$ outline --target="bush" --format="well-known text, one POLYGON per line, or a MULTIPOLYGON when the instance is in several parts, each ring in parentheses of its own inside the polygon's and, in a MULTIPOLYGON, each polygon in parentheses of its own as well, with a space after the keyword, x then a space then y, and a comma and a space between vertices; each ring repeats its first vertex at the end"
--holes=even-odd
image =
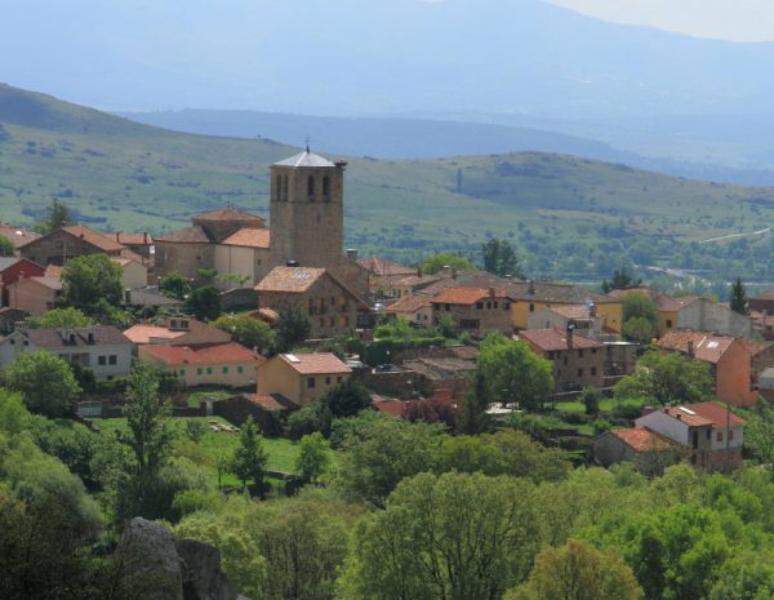
POLYGON ((287 423, 287 433, 290 438, 297 441, 305 436, 316 432, 320 432, 326 437, 330 436, 332 416, 327 406, 322 403, 318 402, 302 408, 292 413, 289 417, 287 423))

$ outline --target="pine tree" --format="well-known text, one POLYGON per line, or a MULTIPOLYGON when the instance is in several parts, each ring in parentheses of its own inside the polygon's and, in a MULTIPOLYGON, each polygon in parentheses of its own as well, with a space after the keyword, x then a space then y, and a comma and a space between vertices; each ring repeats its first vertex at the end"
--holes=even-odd
POLYGON ((242 481, 243 489, 247 487, 248 482, 252 481, 257 488, 262 489, 267 456, 262 443, 262 439, 251 416, 247 418, 240 431, 240 443, 234 452, 231 468, 232 472, 242 481))
POLYGON ((458 429, 461 434, 474 435, 486 431, 488 427, 488 416, 486 412, 489 406, 489 400, 486 381, 483 375, 477 370, 473 380, 473 384, 469 389, 463 401, 459 415, 458 422, 458 429))
POLYGON ((733 311, 741 315, 748 315, 748 301, 745 287, 740 277, 738 277, 732 286, 731 291, 730 306, 733 311))

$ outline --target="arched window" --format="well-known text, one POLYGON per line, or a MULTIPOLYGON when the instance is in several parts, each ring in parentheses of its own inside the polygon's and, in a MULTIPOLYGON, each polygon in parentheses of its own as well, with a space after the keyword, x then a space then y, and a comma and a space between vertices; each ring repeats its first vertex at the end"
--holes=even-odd
POLYGON ((307 187, 308 197, 310 201, 314 201, 315 191, 315 181, 313 176, 308 176, 307 187))
POLYGON ((284 202, 288 200, 288 194, 289 188, 288 181, 288 177, 287 175, 283 177, 283 181, 281 198, 284 202))
POLYGON ((323 197, 326 202, 331 200, 330 199, 330 177, 326 175, 323 179, 323 197))
POLYGON ((278 175, 276 178, 275 182, 274 199, 279 202, 282 198, 282 177, 278 175))

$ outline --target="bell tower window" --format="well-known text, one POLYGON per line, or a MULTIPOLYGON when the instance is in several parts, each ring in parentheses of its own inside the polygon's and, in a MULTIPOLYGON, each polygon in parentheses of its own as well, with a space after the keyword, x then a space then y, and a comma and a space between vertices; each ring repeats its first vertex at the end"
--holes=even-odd
POLYGON ((288 200, 288 176, 284 176, 282 179, 282 186, 281 200, 286 201, 288 200))
POLYGON ((323 197, 324 201, 329 202, 330 200, 330 177, 326 175, 323 179, 323 197))
POLYGON ((274 199, 276 201, 280 201, 282 198, 282 177, 278 175, 275 180, 274 199))
POLYGON ((312 202, 314 201, 315 191, 315 181, 313 176, 309 176, 307 182, 307 192, 309 201, 312 202))

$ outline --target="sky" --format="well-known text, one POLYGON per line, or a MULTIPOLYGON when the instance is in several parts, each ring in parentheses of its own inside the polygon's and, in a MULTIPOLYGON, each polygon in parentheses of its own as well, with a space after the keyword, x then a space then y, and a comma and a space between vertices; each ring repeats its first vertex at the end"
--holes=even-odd
POLYGON ((774 0, 548 0, 554 4, 570 8, 589 15, 620 23, 650 26, 665 30, 688 34, 693 36, 745 42, 774 41, 774 0))

